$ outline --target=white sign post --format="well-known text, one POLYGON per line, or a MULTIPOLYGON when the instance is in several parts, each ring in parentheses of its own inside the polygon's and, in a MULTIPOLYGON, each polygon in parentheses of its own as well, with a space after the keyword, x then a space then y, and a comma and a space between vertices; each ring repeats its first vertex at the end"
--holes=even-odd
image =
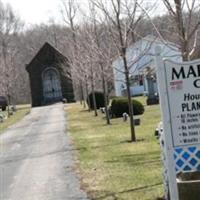
POLYGON ((161 49, 156 47, 156 55, 157 75, 158 81, 162 115, 166 151, 169 185, 171 200, 178 200, 178 189, 177 184, 174 157, 174 148, 190 146, 198 146, 200 143, 200 59, 192 62, 176 63, 172 61, 166 60, 163 61, 160 55, 161 49))
POLYGON ((165 134, 164 136, 165 140, 166 156, 166 164, 168 169, 168 173, 169 187, 171 200, 179 200, 178 194, 178 190, 176 178, 175 163, 174 164, 173 153, 174 149, 173 148, 173 140, 171 130, 171 121, 169 109, 169 104, 167 90, 167 86, 165 78, 165 66, 162 58, 160 54, 161 50, 158 46, 156 49, 156 64, 157 70, 156 68, 157 73, 157 77, 159 93, 160 102, 161 108, 163 125, 163 129, 165 134))

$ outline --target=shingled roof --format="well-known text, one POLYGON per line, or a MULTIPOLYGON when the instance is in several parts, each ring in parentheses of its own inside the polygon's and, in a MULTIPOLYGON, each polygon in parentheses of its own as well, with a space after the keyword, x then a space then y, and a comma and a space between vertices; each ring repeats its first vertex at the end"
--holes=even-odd
POLYGON ((63 60, 68 61, 67 57, 64 56, 57 48, 53 47, 50 43, 46 42, 39 50, 37 53, 32 59, 29 63, 29 64, 26 65, 26 69, 28 72, 30 67, 37 59, 37 61, 41 59, 41 58, 45 53, 49 51, 52 52, 53 55, 55 55, 63 60))

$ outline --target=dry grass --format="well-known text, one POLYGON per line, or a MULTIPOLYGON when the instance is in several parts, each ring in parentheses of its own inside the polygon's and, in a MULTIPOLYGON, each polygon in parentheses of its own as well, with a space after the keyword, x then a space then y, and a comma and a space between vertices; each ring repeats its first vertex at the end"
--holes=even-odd
MULTIPOLYGON (((17 107, 17 112, 13 115, 12 115, 6 120, 2 123, 0 123, 0 133, 2 133, 5 129, 14 124, 21 119, 28 113, 29 113, 30 109, 30 105, 20 105, 18 106, 17 107)), ((7 111, 3 112, 0 111, 0 113, 2 113, 6 115, 7 115, 7 111)))
MULTIPOLYGON (((105 125, 104 115, 99 114, 99 117, 94 117, 93 113, 88 113, 87 111, 83 110, 80 104, 71 104, 67 106, 67 115, 70 133, 74 141, 76 147, 79 160, 79 166, 82 178, 82 183, 89 195, 91 199, 99 200, 104 199, 109 200, 113 199, 128 200, 155 200, 157 197, 162 196, 163 191, 161 170, 160 157, 160 151, 158 142, 154 136, 154 131, 157 124, 160 120, 159 106, 145 106, 145 111, 144 115, 140 116, 141 120, 141 126, 136 127, 136 131, 138 142, 134 143, 129 143, 130 135, 129 124, 122 122, 122 119, 113 119, 110 126, 105 125)), ((139 97, 139 100, 145 102, 144 98, 139 97)))

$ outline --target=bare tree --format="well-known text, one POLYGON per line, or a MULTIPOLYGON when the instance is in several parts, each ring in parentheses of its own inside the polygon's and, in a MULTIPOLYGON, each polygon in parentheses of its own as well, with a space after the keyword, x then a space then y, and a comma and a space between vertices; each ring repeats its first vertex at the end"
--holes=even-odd
MULTIPOLYGON (((70 0, 64 1, 66 0, 61 0, 63 9, 61 11, 65 24, 70 28, 71 38, 71 44, 70 42, 71 50, 71 54, 70 59, 73 69, 72 71, 74 79, 79 73, 78 72, 78 70, 80 70, 77 60, 78 51, 77 36, 77 29, 75 26, 75 20, 77 13, 77 5, 75 0, 70 0)), ((84 100, 83 88, 82 77, 78 77, 78 81, 74 81, 79 83, 74 83, 78 86, 79 84, 79 94, 81 105, 84 100)), ((85 106, 85 103, 84 104, 85 106)))
POLYGON ((14 84, 14 76, 16 75, 15 70, 15 66, 13 65, 14 61, 13 63, 14 56, 16 52, 16 48, 12 47, 12 42, 14 37, 20 30, 22 26, 22 24, 19 18, 13 11, 12 7, 8 4, 4 5, 0 1, 0 39, 1 53, 1 57, 3 62, 1 63, 2 79, 1 78, 2 83, 1 84, 8 101, 8 117, 9 115, 9 106, 11 103, 11 86, 13 82, 14 84))
MULTIPOLYGON (((86 75, 89 78, 91 87, 92 100, 94 109, 94 115, 97 116, 98 116, 96 101, 95 90, 95 80, 97 77, 96 60, 96 56, 94 53, 95 42, 93 36, 93 27, 91 26, 87 23, 85 23, 81 30, 80 34, 81 36, 80 48, 82 48, 82 56, 80 56, 80 63, 81 61, 86 75)), ((89 97, 88 100, 90 99, 89 97)))
MULTIPOLYGON (((123 0, 125 1, 119 0, 111 0, 109 4, 107 1, 101 0, 91 0, 95 5, 104 14, 105 18, 107 21, 107 25, 109 26, 110 34, 116 47, 120 57, 121 57, 123 64, 124 70, 120 72, 124 73, 126 82, 126 88, 127 92, 129 109, 130 119, 131 137, 131 141, 134 142, 136 141, 136 137, 134 123, 134 116, 133 118, 134 113, 133 108, 131 96, 130 85, 130 67, 127 58, 127 49, 129 45, 133 42, 134 38, 135 30, 138 24, 145 14, 143 12, 138 5, 143 3, 141 2, 143 1, 135 0, 123 0)), ((142 56, 140 56, 136 59, 138 59, 142 56)))
POLYGON ((96 17, 96 13, 95 6, 94 4, 90 4, 91 19, 92 23, 93 41, 94 39, 93 46, 93 54, 95 54, 94 57, 97 63, 97 65, 99 65, 101 73, 102 87, 103 92, 104 96, 104 101, 106 118, 107 124, 110 124, 110 118, 108 108, 108 97, 106 85, 105 68, 103 61, 103 54, 106 53, 102 47, 100 40, 99 33, 101 34, 103 34, 99 32, 98 29, 102 29, 101 24, 99 24, 96 17))
POLYGON ((197 45, 197 40, 199 32, 200 24, 200 1, 198 0, 172 0, 174 1, 166 0, 162 0, 168 11, 173 25, 176 32, 177 32, 177 36, 179 41, 180 48, 182 55, 183 60, 191 60, 194 56, 195 55, 197 50, 198 50, 197 45))

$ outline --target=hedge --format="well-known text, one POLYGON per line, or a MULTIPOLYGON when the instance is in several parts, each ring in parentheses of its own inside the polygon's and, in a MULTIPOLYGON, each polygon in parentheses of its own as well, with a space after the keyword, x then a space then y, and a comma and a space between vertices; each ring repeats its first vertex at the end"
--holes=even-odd
MULTIPOLYGON (((95 91, 96 103, 97 109, 99 109, 101 107, 105 107, 104 100, 104 94, 101 92, 95 91)), ((90 105, 91 109, 94 109, 93 99, 92 92, 91 94, 90 92, 89 97, 87 98, 87 102, 88 104, 88 98, 91 100, 90 101, 90 105)))
MULTIPOLYGON (((111 109, 113 117, 119 118, 117 117, 122 117, 123 113, 125 113, 125 112, 129 114, 128 99, 126 98, 114 98, 112 101, 111 105, 111 109)), ((132 99, 133 108, 134 112, 134 115, 140 115, 144 113, 144 107, 142 103, 136 100, 132 99)))

